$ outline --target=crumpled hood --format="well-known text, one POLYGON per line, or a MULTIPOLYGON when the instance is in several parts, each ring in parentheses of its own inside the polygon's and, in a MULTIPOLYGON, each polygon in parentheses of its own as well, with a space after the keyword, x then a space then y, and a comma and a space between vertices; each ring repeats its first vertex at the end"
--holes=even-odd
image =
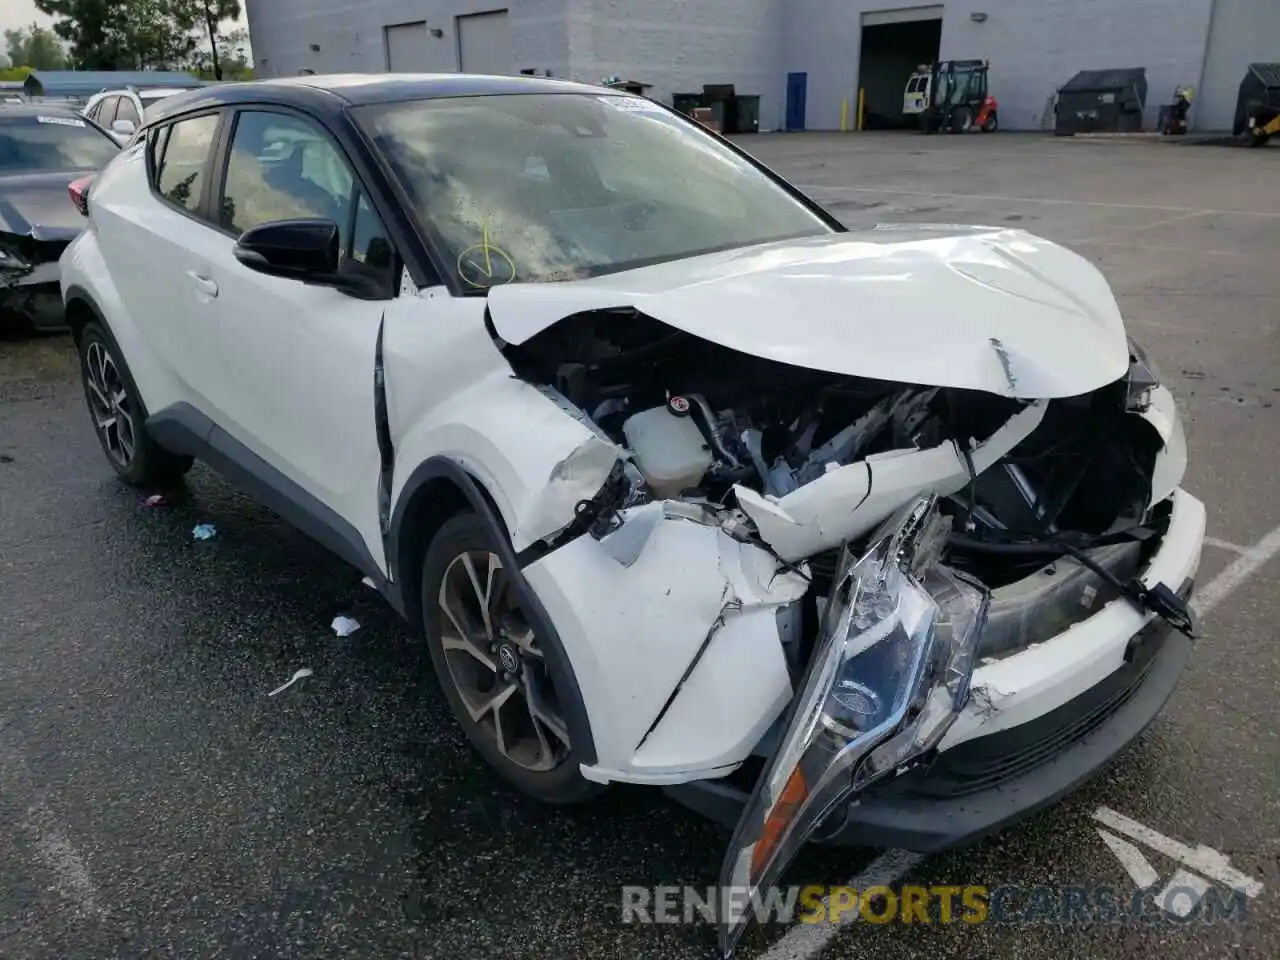
POLYGON ((569 315, 592 309, 632 307, 675 328, 747 354, 832 373, 915 384, 979 390, 1023 399, 1047 399, 1084 394, 1123 377, 1130 363, 1121 313, 1105 279, 1093 265, 1069 250, 1021 230, 904 224, 764 245, 685 259, 581 281, 511 284, 490 290, 489 307, 497 335, 517 345, 569 315))

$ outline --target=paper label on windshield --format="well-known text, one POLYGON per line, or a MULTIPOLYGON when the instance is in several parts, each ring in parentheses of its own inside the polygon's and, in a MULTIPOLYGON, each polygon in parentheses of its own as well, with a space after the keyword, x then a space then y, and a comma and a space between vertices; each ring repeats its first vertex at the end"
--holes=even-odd
POLYGON ((45 116, 37 116, 37 122, 45 124, 50 124, 77 127, 85 127, 87 123, 83 120, 74 118, 45 116))
POLYGON ((597 98, 602 102, 616 109, 628 112, 660 112, 661 108, 657 103, 642 98, 628 97, 604 96, 597 98))

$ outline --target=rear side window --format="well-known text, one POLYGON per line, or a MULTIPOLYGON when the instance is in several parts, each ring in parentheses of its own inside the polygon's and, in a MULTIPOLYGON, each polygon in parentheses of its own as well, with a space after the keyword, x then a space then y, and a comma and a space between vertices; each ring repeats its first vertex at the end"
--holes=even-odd
POLYGON ((206 173, 207 162, 212 152, 219 119, 218 114, 208 114, 172 123, 159 132, 153 148, 156 188, 165 199, 191 212, 195 212, 200 204, 206 173))

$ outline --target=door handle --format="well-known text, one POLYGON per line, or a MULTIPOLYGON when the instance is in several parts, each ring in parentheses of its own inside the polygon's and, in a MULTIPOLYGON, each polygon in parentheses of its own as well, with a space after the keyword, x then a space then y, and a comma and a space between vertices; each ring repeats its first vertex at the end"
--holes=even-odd
POLYGON ((187 271, 187 275, 194 283, 198 290, 210 297, 217 297, 219 292, 218 284, 207 276, 200 274, 195 270, 187 271))

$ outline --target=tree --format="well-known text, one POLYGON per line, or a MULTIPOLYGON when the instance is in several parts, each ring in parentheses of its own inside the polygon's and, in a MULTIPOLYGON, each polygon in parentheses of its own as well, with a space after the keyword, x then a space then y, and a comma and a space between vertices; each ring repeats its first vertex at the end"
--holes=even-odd
POLYGON ((72 60, 76 66, 85 69, 115 69, 127 53, 122 47, 123 37, 119 28, 130 4, 130 0, 35 0, 35 5, 41 12, 58 18, 53 28, 57 36, 70 43, 72 60))
MULTIPOLYGON (((198 42, 195 32, 198 25, 202 33, 207 32, 206 8, 212 4, 216 11, 226 4, 208 0, 34 0, 39 10, 58 18, 53 30, 71 45, 72 59, 81 69, 141 69, 174 68, 187 63, 196 52, 198 42)), ((237 1, 233 16, 240 15, 237 1)), ((217 23, 212 28, 216 37, 217 23)))
POLYGON ((66 55, 55 33, 34 23, 29 27, 16 30, 5 30, 4 35, 11 67, 29 67, 36 70, 62 70, 66 64, 66 55))
POLYGON ((221 24, 228 20, 236 20, 241 16, 242 10, 239 0, 178 0, 178 4, 185 9, 187 16, 202 26, 202 31, 207 36, 209 63, 214 79, 220 81, 224 79, 224 62, 228 59, 226 41, 230 36, 243 31, 234 31, 225 37, 220 35, 221 24))

